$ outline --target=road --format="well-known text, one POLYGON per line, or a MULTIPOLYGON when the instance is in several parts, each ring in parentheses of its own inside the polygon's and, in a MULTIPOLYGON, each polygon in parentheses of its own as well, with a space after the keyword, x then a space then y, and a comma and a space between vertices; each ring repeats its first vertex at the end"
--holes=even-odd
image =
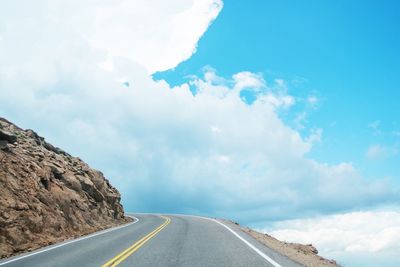
POLYGON ((0 266, 96 266, 108 267, 115 266, 207 266, 283 266, 296 267, 301 266, 266 247, 233 225, 208 218, 192 216, 179 215, 133 214, 135 222, 74 240, 53 245, 39 250, 0 261, 0 266))

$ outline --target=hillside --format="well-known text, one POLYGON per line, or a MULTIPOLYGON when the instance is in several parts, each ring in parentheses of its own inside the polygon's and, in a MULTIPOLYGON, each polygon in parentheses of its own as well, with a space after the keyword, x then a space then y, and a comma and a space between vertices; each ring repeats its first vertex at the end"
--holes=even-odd
POLYGON ((270 235, 256 231, 248 227, 244 227, 235 222, 229 221, 223 221, 232 227, 237 228, 241 230, 254 238, 269 248, 304 266, 311 267, 341 267, 335 260, 329 259, 324 258, 318 255, 318 250, 311 244, 306 245, 297 243, 290 243, 279 240, 270 235))
POLYGON ((57 242, 86 234, 130 221, 130 218, 125 217, 123 208, 120 202, 120 194, 99 171, 92 169, 83 161, 46 142, 44 138, 40 136, 32 130, 23 130, 5 119, 0 118, 0 258, 7 257, 24 251, 28 251, 57 242))

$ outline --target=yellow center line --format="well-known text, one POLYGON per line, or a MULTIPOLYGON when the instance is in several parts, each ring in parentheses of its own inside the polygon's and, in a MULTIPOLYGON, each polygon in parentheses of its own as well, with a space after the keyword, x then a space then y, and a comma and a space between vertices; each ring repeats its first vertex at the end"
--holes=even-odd
POLYGON ((171 222, 170 218, 162 216, 159 216, 166 220, 162 224, 151 232, 149 233, 131 246, 110 260, 101 266, 104 267, 114 267, 116 266, 124 260, 131 255, 147 242, 149 240, 157 234, 163 229, 171 222))

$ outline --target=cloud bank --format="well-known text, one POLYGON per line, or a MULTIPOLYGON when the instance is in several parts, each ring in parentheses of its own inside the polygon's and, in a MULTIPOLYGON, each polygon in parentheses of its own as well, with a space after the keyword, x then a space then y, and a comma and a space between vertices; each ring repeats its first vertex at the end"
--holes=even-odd
POLYGON ((51 1, 47 0, 31 1, 19 0, 5 3, 0 11, 1 19, 0 57, 2 60, 2 66, 8 68, 12 65, 17 68, 27 67, 40 62, 43 73, 52 73, 50 69, 43 69, 54 63, 62 64, 70 57, 82 57, 81 61, 88 61, 88 55, 108 70, 113 69, 114 60, 119 57, 128 59, 142 66, 150 73, 171 69, 181 62, 187 59, 195 52, 197 43, 208 27, 221 11, 223 5, 221 0, 179 0, 171 1, 149 0, 105 0, 99 1, 91 0, 83 2, 75 0, 67 1, 51 1))
POLYGON ((334 258, 341 263, 351 263, 351 266, 361 266, 366 267, 371 266, 399 266, 400 262, 398 255, 400 249, 400 245, 398 241, 400 237, 400 212, 396 211, 364 211, 339 214, 317 218, 294 220, 276 223, 271 229, 264 229, 269 233, 276 237, 289 242, 297 242, 305 244, 313 243, 318 248, 321 255, 334 258))

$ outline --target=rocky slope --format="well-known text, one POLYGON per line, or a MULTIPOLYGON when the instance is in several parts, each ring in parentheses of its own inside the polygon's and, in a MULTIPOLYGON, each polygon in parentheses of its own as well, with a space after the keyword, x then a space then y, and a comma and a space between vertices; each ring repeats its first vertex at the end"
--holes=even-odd
POLYGON ((266 246, 283 255, 304 266, 309 267, 341 267, 335 260, 326 259, 318 255, 318 250, 311 244, 306 245, 302 244, 294 243, 289 243, 281 241, 267 234, 264 234, 247 227, 244 227, 235 222, 225 221, 228 224, 245 232, 253 237, 266 246))
POLYGON ((0 117, 0 258, 7 257, 20 252, 27 251, 56 242, 82 235, 130 221, 124 215, 123 207, 120 203, 120 194, 99 171, 92 169, 80 159, 72 156, 47 142, 32 130, 24 130, 0 117))

